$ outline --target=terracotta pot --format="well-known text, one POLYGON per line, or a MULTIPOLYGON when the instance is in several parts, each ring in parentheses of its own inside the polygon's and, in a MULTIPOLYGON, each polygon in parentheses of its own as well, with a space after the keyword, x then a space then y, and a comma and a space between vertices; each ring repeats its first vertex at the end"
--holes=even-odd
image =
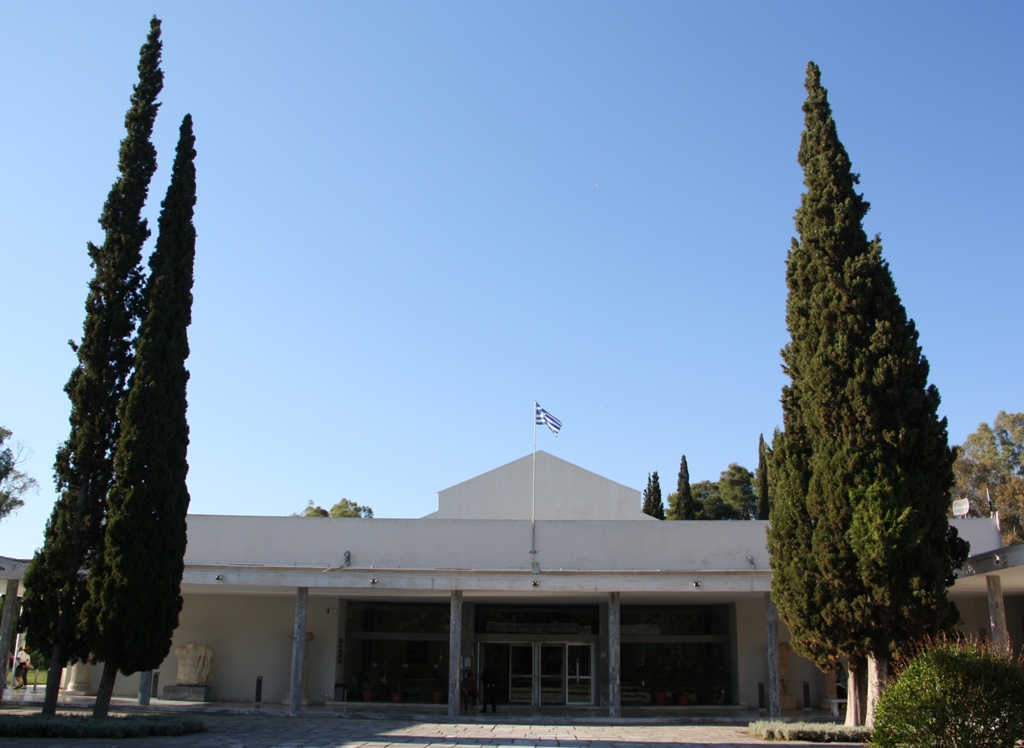
POLYGON ((436 689, 433 693, 433 701, 435 704, 439 704, 443 703, 444 696, 444 692, 436 689))
POLYGON ((368 702, 372 701, 373 697, 373 691, 370 689, 364 689, 362 692, 362 699, 364 702, 368 702))
POLYGON ((679 693, 677 697, 678 703, 681 706, 686 706, 690 704, 690 697, 689 693, 679 693))
POLYGON ((401 692, 394 692, 391 694, 391 698, 393 702, 400 702, 401 700, 401 692))
POLYGON ((667 696, 667 692, 664 690, 656 690, 654 693, 655 701, 656 705, 660 706, 664 706, 666 704, 667 696))

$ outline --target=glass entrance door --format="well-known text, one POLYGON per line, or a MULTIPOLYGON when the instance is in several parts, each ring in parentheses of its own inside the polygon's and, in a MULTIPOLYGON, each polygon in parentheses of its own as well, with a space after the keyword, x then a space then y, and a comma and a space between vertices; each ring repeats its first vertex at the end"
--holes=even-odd
POLYGON ((565 660, 566 646, 562 644, 539 644, 540 681, 539 686, 539 705, 562 705, 566 704, 565 693, 565 660))
POLYGON ((509 703, 534 704, 534 644, 509 644, 509 703))
POLYGON ((497 695, 500 700, 507 697, 509 703, 539 706, 570 705, 588 705, 593 703, 593 646, 588 643, 523 642, 506 644, 496 643, 481 644, 482 665, 492 664, 502 674, 497 695), (506 666, 508 675, 505 682, 503 672, 506 666), (503 688, 507 681, 507 693, 503 688))

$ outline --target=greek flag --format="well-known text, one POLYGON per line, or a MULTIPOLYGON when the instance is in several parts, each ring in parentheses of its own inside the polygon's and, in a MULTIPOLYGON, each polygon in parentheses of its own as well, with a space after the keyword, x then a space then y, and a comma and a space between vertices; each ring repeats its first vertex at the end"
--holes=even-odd
POLYGON ((536 413, 536 425, 547 425, 556 437, 561 429, 562 425, 559 420, 535 403, 536 413))

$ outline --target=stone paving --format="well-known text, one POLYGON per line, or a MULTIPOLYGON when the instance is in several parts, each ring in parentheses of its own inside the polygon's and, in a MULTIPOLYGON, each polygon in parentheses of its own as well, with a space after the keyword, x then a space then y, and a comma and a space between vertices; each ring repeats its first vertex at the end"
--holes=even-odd
MULTIPOLYGON (((206 731, 192 735, 121 740, 3 739, 2 748, 93 748, 115 746, 119 748, 493 748, 683 748, 764 745, 779 747, 812 745, 798 742, 765 742, 753 736, 747 728, 747 722, 765 718, 755 710, 733 709, 731 714, 675 716, 628 715, 617 722, 599 714, 574 711, 561 713, 511 712, 484 715, 474 712, 454 721, 439 713, 400 713, 386 708, 379 711, 346 711, 319 707, 291 717, 279 704, 257 711, 250 705, 209 705, 161 709, 162 703, 155 703, 156 711, 185 713, 204 722, 206 731)), ((39 693, 9 700, 7 690, 0 714, 37 713, 39 693)), ((128 699, 115 699, 111 710, 139 712, 128 699)), ((860 744, 830 744, 853 746, 860 744)))
POLYGON ((109 740, 4 739, 3 748, 49 748, 53 746, 92 748, 115 746, 122 748, 474 748, 505 746, 512 748, 693 748, 699 746, 734 746, 769 745, 779 747, 809 744, 781 742, 767 743, 756 738, 743 726, 682 725, 674 724, 584 724, 552 720, 527 723, 500 715, 491 721, 447 722, 434 720, 414 721, 387 716, 328 714, 293 716, 280 712, 270 712, 263 714, 194 714, 207 725, 204 732, 186 736, 109 740))

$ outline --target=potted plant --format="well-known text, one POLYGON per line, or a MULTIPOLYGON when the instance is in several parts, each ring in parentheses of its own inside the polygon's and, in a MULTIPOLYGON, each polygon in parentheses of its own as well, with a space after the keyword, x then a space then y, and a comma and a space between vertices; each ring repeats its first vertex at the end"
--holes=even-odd
POLYGON ((362 697, 364 702, 369 702, 373 700, 373 696, 379 678, 375 664, 366 672, 362 681, 362 697))
POLYGON ((396 660, 391 662, 391 664, 385 663, 385 684, 389 687, 392 701, 397 702, 401 701, 401 683, 402 667, 401 663, 396 660))

